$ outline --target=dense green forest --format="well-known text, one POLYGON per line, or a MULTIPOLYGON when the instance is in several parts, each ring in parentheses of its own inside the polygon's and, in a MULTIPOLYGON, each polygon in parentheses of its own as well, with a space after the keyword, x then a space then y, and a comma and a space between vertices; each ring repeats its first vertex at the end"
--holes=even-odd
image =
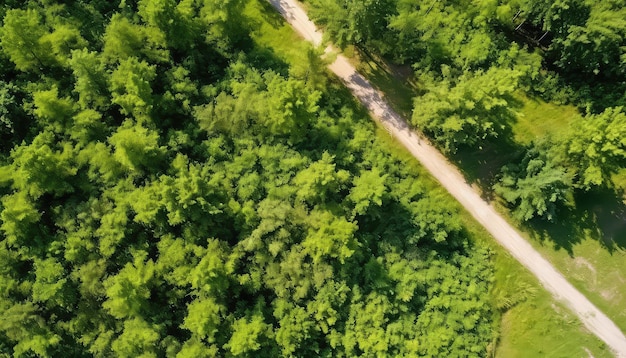
POLYGON ((626 2, 622 0, 595 1, 591 0, 486 0, 464 1, 376 0, 360 1, 338 0, 308 0, 311 15, 322 25, 331 39, 340 46, 355 46, 363 52, 384 56, 397 63, 412 66, 420 87, 414 102, 412 124, 430 136, 444 150, 453 155, 494 146, 514 155, 508 157, 499 174, 489 179, 493 185, 484 189, 497 193, 511 208, 516 218, 524 222, 538 217, 553 221, 559 211, 572 206, 575 196, 585 192, 613 187, 612 177, 626 166, 626 21, 626 2), (535 138, 529 143, 515 142, 512 128, 520 119, 520 108, 527 97, 539 98, 549 102, 573 104, 579 108, 580 114, 562 125, 570 128, 564 134, 557 136, 546 135, 535 138))
MULTIPOLYGON (((5 1, 0 10, 0 79, 0 355, 161 357, 262 356, 486 356, 497 335, 498 308, 489 296, 494 276, 490 252, 470 240, 457 212, 421 182, 419 175, 379 142, 374 125, 339 86, 329 86, 312 49, 309 64, 291 68, 250 37, 255 22, 244 14, 245 0, 207 0, 71 1, 5 1)), ((467 82, 501 74, 525 81, 511 66, 444 83, 441 91, 457 91, 467 82)), ((484 64, 494 59, 468 55, 468 64, 484 64)), ((610 122, 619 109, 596 115, 610 122)), ((494 106, 499 107, 501 90, 494 88, 494 106)), ((510 65, 520 57, 511 55, 503 60, 510 65)))

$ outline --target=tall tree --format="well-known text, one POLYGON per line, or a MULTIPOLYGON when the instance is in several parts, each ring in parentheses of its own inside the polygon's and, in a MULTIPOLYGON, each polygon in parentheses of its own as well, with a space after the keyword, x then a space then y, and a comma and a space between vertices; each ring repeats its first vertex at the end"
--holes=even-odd
POLYGON ((78 93, 79 99, 78 103, 84 109, 92 108, 99 109, 106 109, 110 100, 107 82, 107 75, 104 63, 99 55, 95 52, 91 52, 86 49, 72 51, 69 65, 72 70, 75 80, 74 91, 78 93))
POLYGON ((165 148, 159 145, 159 136, 157 132, 144 127, 139 124, 135 124, 131 121, 127 119, 109 139, 115 150, 114 155, 115 159, 125 168, 131 172, 139 172, 159 167, 165 148))
POLYGON ((577 121, 572 135, 566 145, 568 155, 567 159, 577 171, 575 182, 578 186, 587 190, 593 187, 611 184, 611 174, 615 172, 622 167, 626 158, 626 115, 622 107, 609 108, 597 115, 589 114, 581 121, 577 121))
POLYGON ((48 67, 53 66, 58 64, 54 55, 53 46, 51 42, 44 37, 49 31, 42 23, 42 18, 38 11, 34 9, 10 9, 6 14, 3 20, 3 25, 0 32, 0 43, 3 49, 15 65, 18 70, 39 72, 48 67))
POLYGON ((156 78, 156 67, 144 61, 140 61, 133 57, 125 59, 121 60, 119 65, 112 74, 110 78, 110 88, 112 95, 111 102, 120 106, 122 114, 127 115, 131 115, 139 122, 147 121, 150 117, 150 113, 153 106, 153 102, 151 82, 156 78))
POLYGON ((116 13, 112 17, 106 28, 104 36, 103 58, 112 63, 120 60, 125 60, 131 57, 141 57, 153 62, 169 62, 169 56, 165 35, 157 28, 150 28, 138 25, 133 23, 122 14, 116 13))
POLYGON ((502 196, 508 203, 514 207, 513 216, 522 221, 527 221, 535 217, 541 217, 553 222, 558 208, 571 202, 573 197, 572 175, 564 166, 558 163, 558 158, 544 145, 535 147, 528 151, 519 165, 509 165, 503 168, 503 173, 499 183, 494 185, 495 192, 502 196))
POLYGON ((514 92, 517 88, 519 79, 522 73, 515 70, 493 67, 486 71, 478 71, 474 73, 466 72, 456 80, 450 77, 444 66, 444 80, 439 84, 433 85, 429 92, 422 96, 415 99, 412 120, 413 124, 430 134, 448 151, 455 152, 460 146, 478 146, 483 140, 496 137, 503 133, 508 124, 515 116, 510 104, 514 92))

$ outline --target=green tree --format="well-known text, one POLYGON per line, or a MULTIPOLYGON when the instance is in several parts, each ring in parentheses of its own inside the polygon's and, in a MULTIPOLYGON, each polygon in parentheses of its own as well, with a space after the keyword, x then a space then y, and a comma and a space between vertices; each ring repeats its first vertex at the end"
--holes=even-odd
POLYGON ((335 44, 343 48, 348 45, 356 45, 365 50, 371 46, 385 54, 391 50, 391 45, 384 41, 385 35, 390 33, 387 29, 389 17, 395 12, 394 1, 386 0, 373 0, 357 1, 345 0, 341 1, 331 0, 312 0, 311 16, 318 22, 323 25, 335 44))
POLYGON ((230 351, 230 353, 236 356, 244 354, 250 354, 261 349, 270 330, 270 326, 266 323, 265 323, 262 315, 258 313, 254 313, 249 317, 244 317, 235 321, 232 326, 232 335, 228 342, 224 347, 230 351))
POLYGON ((49 302, 54 305, 64 306, 70 303, 67 297, 63 296, 64 287, 67 282, 67 275, 61 264, 51 257, 45 260, 35 260, 35 272, 36 278, 32 288, 32 297, 35 302, 49 302))
POLYGON ((55 136, 49 132, 42 132, 33 139, 31 144, 17 147, 12 154, 13 161, 12 166, 14 171, 11 176, 13 188, 24 192, 36 199, 47 193, 58 196, 75 191, 70 179, 76 174, 78 169, 74 159, 74 149, 69 142, 55 144, 55 136), (60 149, 54 147, 60 145, 60 149))
POLYGON ((200 293, 219 295, 223 295, 227 290, 229 286, 229 281, 226 272, 225 261, 227 253, 224 248, 222 243, 217 240, 209 240, 207 244, 207 251, 198 264, 193 269, 187 279, 193 289, 200 293))
POLYGON ((313 163, 307 168, 299 172, 293 179, 293 183, 298 189, 296 196, 299 199, 313 204, 322 203, 330 199, 340 190, 345 187, 350 177, 349 171, 341 170, 336 170, 333 156, 331 156, 328 152, 324 152, 321 159, 313 163))
POLYGON ((59 98, 58 90, 56 86, 51 89, 46 91, 38 91, 33 94, 33 101, 35 106, 34 113, 37 116, 42 127, 49 129, 56 133, 62 133, 69 130, 72 116, 76 113, 76 105, 69 97, 59 98))
POLYGON ((110 90, 112 94, 111 102, 120 106, 122 114, 127 115, 131 115, 139 122, 147 121, 150 117, 150 114, 153 107, 153 102, 151 82, 156 78, 156 67, 144 61, 139 61, 134 56, 120 61, 119 65, 113 72, 110 78, 110 90))
POLYGON ((145 58, 153 62, 169 62, 169 56, 165 36, 159 29, 154 27, 150 28, 137 25, 133 23, 121 14, 117 13, 112 16, 104 35, 104 46, 102 51, 102 55, 110 64, 119 61, 126 60, 130 57, 138 57, 145 58))
POLYGON ((39 72, 48 67, 58 65, 54 53, 52 43, 44 36, 49 33, 48 29, 41 24, 42 20, 41 16, 37 10, 31 9, 24 10, 20 9, 12 9, 7 11, 3 21, 3 25, 0 32, 0 44, 18 70, 39 72))
POLYGON ((107 81, 108 75, 104 63, 97 52, 91 52, 86 49, 72 51, 71 58, 69 61, 69 65, 72 70, 75 80, 74 91, 78 93, 79 99, 78 103, 84 109, 92 108, 99 109, 106 109, 110 102, 110 98, 107 81))
MULTIPOLYGON (((248 38, 248 31, 276 19, 258 16, 259 6, 239 0, 172 0, 74 1, 34 0, 21 3, 11 0, 1 5, 2 25, 0 63, 0 118, 4 140, 0 157, 0 355, 33 356, 211 357, 216 356, 455 356, 483 356, 495 330, 488 296, 492 278, 488 259, 467 238, 455 210, 422 180, 420 174, 380 142, 371 123, 335 88, 327 88, 318 49, 300 47, 302 63, 291 67, 262 43, 248 38), (32 48, 7 43, 19 38, 32 41, 32 48), (271 57, 276 60, 259 60, 259 54, 271 57)), ((468 2, 436 2, 413 5, 417 16, 435 27, 417 22, 415 39, 424 51, 434 44, 438 62, 448 62, 448 90, 459 85, 452 74, 464 66, 473 72, 493 58, 484 19, 468 2), (466 22, 449 30, 441 25, 447 16, 466 22), (466 28, 479 29, 481 36, 454 33, 466 28)), ((348 16, 351 42, 401 52, 386 14, 396 13, 396 0, 346 1, 336 3, 348 16)), ((523 61, 512 46, 499 63, 504 68, 516 68, 523 61)), ((470 83, 477 88, 504 74, 494 71, 492 78, 470 83)), ((484 108, 501 102, 476 99, 484 108)))
POLYGON ((626 159, 626 115, 622 107, 614 108, 608 108, 600 114, 589 114, 582 120, 576 122, 572 136, 567 141, 567 158, 571 167, 576 169, 577 174, 575 181, 576 185, 586 190, 603 185, 611 185, 611 175, 619 170, 626 159))
POLYGON ((214 346, 208 346, 202 343, 201 341, 194 337, 193 337, 184 343, 181 349, 176 356, 178 358, 207 358, 214 357, 219 355, 219 350, 214 346))
POLYGON ((362 172, 360 176, 354 180, 354 186, 351 190, 348 199, 355 204, 354 205, 353 215, 364 215, 367 211, 369 207, 374 205, 380 207, 382 204, 382 200, 387 189, 385 183, 388 175, 380 175, 382 174, 378 168, 374 168, 371 170, 362 172))
POLYGON ((358 227, 355 223, 349 221, 344 218, 336 216, 327 211, 315 211, 311 213, 311 229, 302 244, 304 248, 312 258, 314 263, 320 262, 324 258, 338 259, 342 263, 354 253, 358 245, 355 239, 355 233, 358 227))
POLYGON ((303 139, 304 133, 308 128, 312 115, 317 112, 319 108, 318 103, 321 93, 306 86, 304 81, 289 78, 285 79, 271 71, 264 74, 264 78, 267 84, 267 91, 257 104, 260 110, 259 122, 267 128, 271 134, 275 135, 288 136, 292 142, 297 143, 303 139))
POLYGON ((244 3, 242 0, 228 0, 224 1, 216 0, 199 0, 200 10, 198 15, 205 33, 205 41, 211 44, 214 44, 223 52, 244 39, 247 34, 246 26, 242 26, 245 22, 243 13, 244 3))
POLYGON ((139 0, 137 6, 138 10, 137 13, 148 26, 156 28, 165 35, 168 46, 175 49, 182 50, 188 50, 192 48, 194 43, 198 41, 201 34, 201 28, 199 22, 196 18, 197 14, 196 4, 191 0, 181 1, 169 0, 159 0, 155 1, 139 0))
POLYGON ((626 31, 620 21, 626 13, 622 8, 618 13, 608 9, 603 12, 595 11, 584 26, 572 26, 568 27, 566 36, 555 39, 551 47, 556 53, 556 64, 568 73, 582 73, 590 75, 599 75, 605 78, 612 78, 616 76, 623 76, 626 71, 623 59, 625 52, 623 46, 626 40, 626 31))
POLYGON ((107 299, 102 305, 106 309, 116 318, 139 318, 146 314, 149 309, 151 290, 155 282, 155 266, 152 260, 145 260, 144 253, 136 252, 133 262, 127 263, 117 274, 106 279, 104 283, 106 290, 107 299))
POLYGON ((494 190, 507 202, 514 207, 513 214, 518 220, 527 221, 535 217, 540 217, 552 221, 555 217, 558 208, 571 202, 573 195, 572 176, 565 167, 559 164, 557 160, 544 145, 529 150, 519 165, 513 165, 505 166, 500 181, 494 185, 494 190))
POLYGON ((324 56, 324 51, 321 46, 317 48, 310 46, 306 46, 306 61, 295 63, 290 69, 290 76, 296 79, 300 79, 308 86, 320 91, 323 91, 326 87, 327 83, 326 68, 330 63, 330 58, 324 56))
POLYGON ((343 343, 346 348, 347 355, 354 355, 361 351, 366 355, 372 355, 372 356, 389 354, 390 350, 386 331, 386 327, 390 320, 389 315, 395 313, 393 304, 386 295, 372 292, 364 297, 358 295, 354 295, 353 302, 350 306, 349 316, 346 321, 347 327, 343 343))
POLYGON ((160 337, 159 327, 151 324, 140 318, 135 318, 124 321, 124 327, 122 333, 113 341, 112 346, 113 352, 120 357, 135 357, 148 358, 157 357, 159 349, 158 345, 160 337))
POLYGON ((92 141, 80 149, 76 158, 79 164, 87 167, 88 178, 95 183, 106 183, 109 185, 114 185, 124 173, 126 168, 116 160, 113 149, 108 145, 104 143, 96 141, 92 141))
POLYGON ((73 118, 73 126, 70 133, 70 137, 79 143, 84 144, 106 137, 107 128, 101 113, 92 109, 86 109, 77 113, 73 118))
POLYGON ((164 98, 174 102, 171 109, 169 108, 166 109, 176 113, 182 113, 186 115, 190 114, 192 111, 192 104, 198 100, 199 93, 197 84, 190 78, 190 71, 181 65, 168 71, 167 76, 171 89, 165 93, 164 98))
POLYGON ((584 26, 588 19, 592 8, 586 4, 584 0, 554 0, 549 6, 544 16, 545 16, 544 25, 545 29, 551 31, 555 37, 560 38, 567 37, 571 26, 584 26))
MULTIPOLYGON (((95 231, 94 234, 99 240, 98 244, 99 252, 105 259, 110 259, 116 252, 126 236, 127 232, 126 227, 129 221, 128 214, 129 208, 122 198, 122 202, 116 203, 104 200, 100 204, 100 208, 107 211, 100 214, 100 224, 95 231)), ((114 193, 112 194, 118 197, 124 195, 124 193, 114 193)))
POLYGON ((11 82, 0 81, 0 140, 3 142, 0 145, 2 152, 8 153, 11 147, 17 143, 21 142, 31 124, 31 120, 27 115, 20 103, 23 97, 22 89, 17 85, 11 82))
POLYGON ((139 124, 135 124, 131 121, 127 119, 109 139, 109 141, 114 149, 114 157, 124 168, 130 172, 141 173, 142 170, 148 170, 159 166, 162 157, 164 153, 165 148, 159 145, 159 135, 156 131, 146 128, 139 124))
POLYGON ((43 317, 38 314, 38 307, 30 302, 24 302, 13 306, 3 310, 3 318, 0 322, 0 332, 2 332, 12 341, 16 343, 13 349, 13 354, 19 356, 33 353, 39 356, 49 356, 61 340, 60 336, 49 330, 43 317))
POLYGON ((436 141, 442 145, 446 151, 455 152, 460 146, 479 146, 483 140, 497 137, 504 133, 509 121, 516 117, 511 107, 512 96, 518 85, 518 81, 522 73, 518 71, 497 67, 493 67, 486 71, 467 72, 454 81, 444 70, 444 81, 434 86, 424 95, 415 99, 412 119, 412 123, 434 137, 436 141))
POLYGON ((41 240, 41 236, 38 225, 41 216, 40 212, 33 201, 24 190, 13 194, 3 196, 1 200, 3 209, 0 215, 1 220, 0 229, 4 232, 8 245, 22 245, 26 244, 30 241, 41 240))
POLYGON ((398 0, 396 4, 397 13, 389 18, 389 29, 396 32, 396 43, 391 52, 399 61, 413 63, 419 62, 420 66, 436 71, 443 65, 448 65, 462 70, 482 68, 495 58, 496 50, 500 44, 494 40, 486 18, 479 13, 484 8, 473 2, 471 6, 466 2, 398 0))
POLYGON ((183 327, 187 329, 196 337, 211 344, 215 343, 219 330, 222 325, 223 317, 226 313, 226 307, 223 305, 216 302, 214 298, 210 297, 205 298, 197 298, 187 306, 188 312, 184 322, 183 327))
POLYGON ((52 51, 56 59, 62 66, 66 66, 73 50, 82 49, 87 46, 87 42, 82 36, 79 29, 73 25, 68 23, 60 23, 55 25, 52 32, 44 35, 39 41, 45 43, 50 43, 52 51))

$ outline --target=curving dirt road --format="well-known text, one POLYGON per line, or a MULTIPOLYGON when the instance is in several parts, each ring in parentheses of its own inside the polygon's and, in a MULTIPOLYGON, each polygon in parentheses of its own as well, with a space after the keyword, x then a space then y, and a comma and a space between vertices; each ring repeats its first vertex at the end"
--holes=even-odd
MULTIPOLYGON (((450 164, 444 156, 427 141, 411 130, 406 123, 386 102, 364 77, 360 75, 344 56, 340 55, 329 67, 346 85, 371 113, 375 119, 379 120, 389 132, 409 150, 413 155, 471 214, 514 257, 537 277, 542 284, 554 297, 567 305, 580 319, 587 328, 608 345, 618 357, 626 357, 626 337, 615 324, 576 289, 511 226, 500 216, 490 204, 482 199, 465 180, 456 167, 450 164)), ((303 37, 319 46, 322 42, 322 33, 318 30, 295 0, 268 0, 303 37)))

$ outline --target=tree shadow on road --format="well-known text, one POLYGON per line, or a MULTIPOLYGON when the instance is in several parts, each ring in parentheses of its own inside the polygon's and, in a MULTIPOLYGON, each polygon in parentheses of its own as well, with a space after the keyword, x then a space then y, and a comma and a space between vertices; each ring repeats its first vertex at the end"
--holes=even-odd
POLYGON ((488 201, 492 201, 496 199, 493 186, 496 182, 502 167, 507 164, 514 162, 522 157, 525 149, 510 140, 503 140, 496 142, 486 142, 479 148, 461 148, 456 153, 448 155, 449 160, 461 171, 467 182, 478 187, 482 198, 488 201))

